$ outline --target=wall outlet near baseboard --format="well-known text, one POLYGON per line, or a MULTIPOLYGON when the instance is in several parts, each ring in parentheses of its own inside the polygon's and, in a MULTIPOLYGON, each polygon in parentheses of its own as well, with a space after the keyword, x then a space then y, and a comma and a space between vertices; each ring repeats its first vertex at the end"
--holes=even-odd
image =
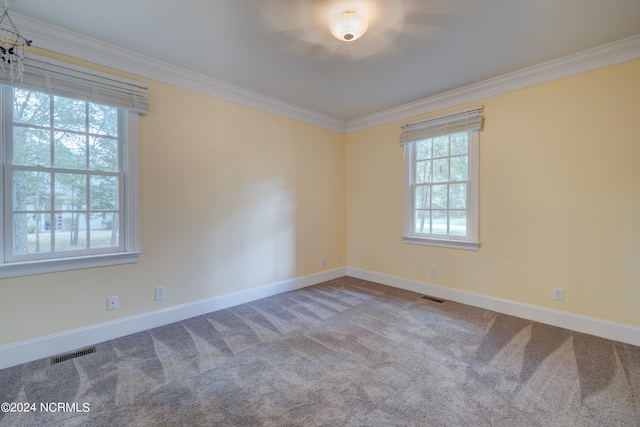
POLYGON ((107 310, 114 310, 118 308, 118 296, 112 296, 107 298, 107 310))
POLYGON ((429 270, 429 274, 431 277, 435 277, 436 275, 436 271, 435 267, 430 267, 429 270))
POLYGON ((326 266, 327 259, 325 258, 327 257, 322 257, 322 258, 321 262, 322 266, 326 266))
POLYGON ((564 292, 562 288, 554 288, 554 299, 562 301, 564 298, 564 292))
POLYGON ((164 300, 166 297, 166 287, 162 286, 164 287, 156 287, 155 290, 155 300, 157 301, 164 300))

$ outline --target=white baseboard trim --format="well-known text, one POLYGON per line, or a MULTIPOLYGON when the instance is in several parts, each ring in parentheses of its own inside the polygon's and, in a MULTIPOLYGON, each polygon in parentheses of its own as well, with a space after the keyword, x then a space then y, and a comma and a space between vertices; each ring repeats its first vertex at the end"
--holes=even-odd
POLYGON ((302 288, 326 281, 346 276, 346 266, 286 280, 246 290, 171 307, 63 332, 6 345, 0 347, 0 370, 5 368, 93 345, 102 342, 172 323, 211 312, 227 308, 285 292, 302 288))
POLYGON ((353 267, 347 267, 347 275, 353 277, 432 296, 473 306, 542 323, 560 327, 612 340, 640 346, 640 327, 617 323, 537 306, 446 287, 357 268, 353 267))

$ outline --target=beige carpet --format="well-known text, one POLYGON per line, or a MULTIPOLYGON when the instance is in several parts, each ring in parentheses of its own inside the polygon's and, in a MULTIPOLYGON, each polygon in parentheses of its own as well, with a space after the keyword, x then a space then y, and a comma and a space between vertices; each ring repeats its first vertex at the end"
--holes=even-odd
POLYGON ((78 405, 70 412, 0 413, 0 426, 71 425, 156 426, 583 426, 640 426, 640 348, 451 302, 438 303, 420 298, 417 294, 346 277, 99 344, 95 353, 49 366, 49 358, 0 371, 0 402, 59 402, 78 405))

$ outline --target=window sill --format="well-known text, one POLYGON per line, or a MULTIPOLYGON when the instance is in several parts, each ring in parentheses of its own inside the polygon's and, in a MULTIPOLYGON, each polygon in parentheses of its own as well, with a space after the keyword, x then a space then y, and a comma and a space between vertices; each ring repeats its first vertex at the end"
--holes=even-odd
POLYGON ((136 263, 141 253, 139 252, 127 252, 122 253, 98 255, 79 257, 44 260, 15 263, 9 263, 0 265, 0 278, 14 277, 80 269, 99 267, 123 264, 136 263))
POLYGON ((481 243, 477 242, 460 241, 440 239, 428 238, 409 236, 402 236, 404 243, 430 246, 443 247, 453 249, 457 249, 477 251, 481 243))

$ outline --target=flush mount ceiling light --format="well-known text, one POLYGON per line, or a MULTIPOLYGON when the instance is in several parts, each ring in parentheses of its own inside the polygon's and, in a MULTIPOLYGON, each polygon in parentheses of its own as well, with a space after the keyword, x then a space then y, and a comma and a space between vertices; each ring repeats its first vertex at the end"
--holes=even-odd
POLYGON ((330 29, 332 33, 338 40, 350 42, 360 38, 366 31, 368 27, 368 23, 366 19, 353 10, 346 10, 333 19, 330 25, 330 29))

